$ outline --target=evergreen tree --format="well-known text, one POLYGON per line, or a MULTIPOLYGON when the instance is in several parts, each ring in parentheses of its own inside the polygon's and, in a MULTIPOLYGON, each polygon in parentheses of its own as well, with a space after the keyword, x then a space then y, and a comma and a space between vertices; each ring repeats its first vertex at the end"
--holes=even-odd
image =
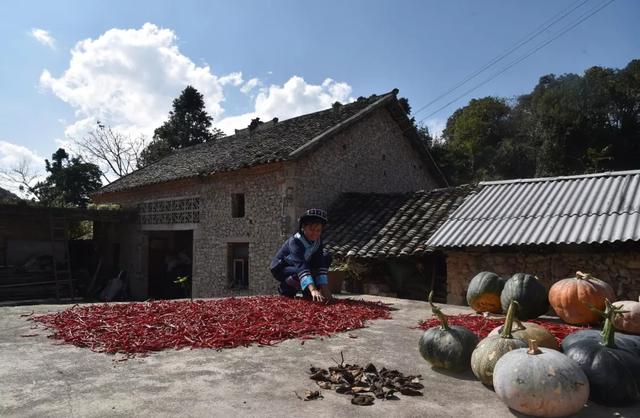
POLYGON ((213 118, 206 113, 203 95, 191 86, 187 86, 173 102, 173 108, 170 112, 168 120, 161 126, 154 131, 153 141, 148 145, 142 153, 140 166, 147 165, 162 158, 175 150, 214 140, 225 135, 222 131, 216 128, 211 128, 213 118))
POLYGON ((70 158, 65 149, 59 148, 52 156, 52 161, 45 160, 46 170, 49 174, 45 180, 36 184, 34 188, 35 194, 42 203, 49 206, 70 206, 85 207, 89 200, 89 194, 99 189, 102 185, 100 179, 102 173, 98 166, 94 164, 85 162, 79 157, 70 158))

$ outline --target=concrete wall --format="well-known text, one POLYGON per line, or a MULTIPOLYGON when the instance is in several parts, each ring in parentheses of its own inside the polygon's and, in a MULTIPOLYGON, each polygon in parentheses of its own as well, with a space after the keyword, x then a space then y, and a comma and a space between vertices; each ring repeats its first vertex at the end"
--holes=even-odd
POLYGON ((305 158, 300 159, 297 163, 294 175, 295 183, 296 212, 300 213, 309 207, 327 208, 342 192, 357 192, 396 193, 420 190, 430 190, 436 187, 436 183, 429 173, 426 165, 385 108, 380 108, 367 118, 359 121, 350 128, 327 140, 322 146, 305 158))
POLYGON ((619 300, 637 300, 640 293, 640 247, 628 246, 621 248, 615 248, 595 246, 568 247, 557 250, 534 250, 515 252, 506 252, 497 250, 485 251, 447 251, 447 277, 448 289, 447 302, 454 304, 466 304, 466 293, 470 280, 480 271, 492 271, 501 276, 508 277, 517 272, 523 272, 533 274, 539 277, 548 290, 554 282, 569 277, 574 277, 576 271, 582 271, 607 282, 612 286, 619 300))

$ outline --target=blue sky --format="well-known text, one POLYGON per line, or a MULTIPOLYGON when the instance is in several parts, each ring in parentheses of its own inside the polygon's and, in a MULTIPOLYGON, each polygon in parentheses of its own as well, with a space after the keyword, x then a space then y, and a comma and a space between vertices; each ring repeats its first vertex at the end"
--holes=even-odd
POLYGON ((37 169, 61 144, 73 149, 73 139, 79 139, 99 119, 129 135, 151 137, 154 129, 166 119, 172 101, 188 83, 204 93, 207 107, 216 124, 227 131, 245 126, 252 117, 283 119, 324 108, 336 100, 345 101, 398 88, 416 111, 564 11, 575 10, 527 44, 467 84, 415 115, 438 133, 453 111, 475 97, 493 96, 510 97, 529 92, 543 74, 581 73, 593 65, 621 68, 640 55, 640 2, 633 0, 609 0, 535 1, 408 1, 404 0, 336 1, 108 1, 25 1, 0 3, 0 92, 0 169, 8 169, 22 160, 30 160, 37 169), (434 114, 436 110, 604 4, 602 10, 496 78, 434 114))

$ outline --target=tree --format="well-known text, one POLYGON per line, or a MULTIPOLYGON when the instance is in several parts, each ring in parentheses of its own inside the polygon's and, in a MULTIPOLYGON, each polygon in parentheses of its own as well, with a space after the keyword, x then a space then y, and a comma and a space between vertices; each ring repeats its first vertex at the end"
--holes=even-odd
POLYGON ((137 168, 141 168, 157 161, 158 161, 168 155, 173 151, 166 140, 159 139, 155 139, 142 150, 137 164, 137 168))
POLYGON ((486 97, 479 99, 472 99, 467 106, 459 109, 449 118, 442 135, 444 142, 444 149, 439 152, 441 157, 446 154, 446 172, 454 183, 469 182, 507 177, 513 175, 519 176, 528 174, 519 169, 520 165, 510 164, 512 157, 526 158, 526 144, 522 143, 512 122, 512 109, 503 98, 486 97), (510 161, 502 161, 507 157, 510 161))
POLYGON ((529 130, 538 140, 535 145, 539 147, 536 175, 562 175, 637 168, 640 160, 640 60, 633 60, 622 70, 598 67, 589 68, 583 76, 572 74, 557 76, 552 74, 542 77, 531 93, 520 98, 520 105, 529 116, 529 130))
POLYGON ((144 137, 133 138, 124 135, 114 130, 109 126, 105 125, 98 121, 95 129, 91 131, 81 139, 74 141, 76 145, 86 160, 93 161, 107 168, 102 174, 104 180, 109 184, 114 177, 119 178, 133 171, 138 167, 140 158, 146 142, 144 137))
POLYGON ((23 198, 30 199, 35 198, 35 186, 39 177, 41 177, 41 173, 32 166, 30 161, 26 158, 21 158, 15 166, 0 170, 0 177, 5 183, 15 186, 21 193, 23 198))
POLYGON ((46 170, 49 174, 45 180, 36 184, 34 188, 35 194, 42 203, 49 206, 74 206, 85 207, 89 200, 89 194, 99 189, 102 185, 100 179, 102 175, 101 171, 97 165, 85 162, 79 157, 75 157, 70 159, 67 153, 63 148, 59 148, 52 156, 52 161, 45 160, 46 170))
POLYGON ((623 69, 596 67, 589 68, 583 75, 569 74, 558 76, 551 74, 543 76, 531 92, 518 97, 513 101, 490 97, 471 100, 468 105, 456 110, 449 119, 441 141, 434 142, 430 150, 439 165, 454 184, 499 179, 580 174, 594 172, 640 168, 640 60, 633 60, 623 69))
POLYGON ((191 86, 187 86, 173 102, 173 109, 169 114, 169 119, 161 126, 154 131, 153 142, 143 151, 142 166, 147 165, 169 154, 171 151, 214 140, 225 135, 222 131, 216 128, 211 129, 212 119, 206 112, 203 95, 191 86))

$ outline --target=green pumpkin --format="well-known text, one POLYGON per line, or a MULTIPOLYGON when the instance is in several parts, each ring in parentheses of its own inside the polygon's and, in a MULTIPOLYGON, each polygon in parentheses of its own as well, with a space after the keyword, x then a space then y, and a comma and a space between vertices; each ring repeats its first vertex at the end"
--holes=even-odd
POLYGON ((454 372, 461 372, 469 369, 471 355, 478 342, 478 338, 473 332, 466 328, 461 326, 449 326, 447 318, 438 307, 432 303, 432 291, 428 298, 432 308, 432 312, 440 319, 441 325, 427 329, 422 335, 419 341, 419 350, 423 358, 434 367, 448 370, 454 372))
POLYGON ((481 341, 473 352, 471 358, 471 367, 474 374, 483 384, 493 386, 493 373, 495 365, 500 358, 505 354, 515 349, 527 347, 527 343, 519 339, 514 339, 511 333, 515 312, 517 309, 517 302, 512 301, 508 311, 507 317, 501 334, 486 337, 481 341))
POLYGON ((501 301, 502 309, 506 312, 512 300, 516 300, 519 304, 519 307, 517 316, 519 320, 523 320, 534 319, 547 312, 549 308, 548 293, 545 287, 535 276, 523 273, 517 273, 507 280, 501 295, 501 301))
POLYGON ((496 274, 491 272, 481 272, 474 277, 469 284, 466 297, 468 305, 477 312, 482 313, 482 312, 501 313, 501 305, 500 296, 505 284, 506 279, 500 277, 496 274))
POLYGON ((607 299, 604 314, 606 318, 600 340, 592 338, 589 334, 581 334, 585 337, 573 337, 566 345, 562 342, 566 355, 578 363, 588 378, 591 387, 590 398, 595 402, 609 406, 624 406, 633 404, 640 401, 640 358, 634 352, 631 346, 619 344, 615 337, 615 333, 613 325, 614 318, 620 310, 611 306, 607 299))

